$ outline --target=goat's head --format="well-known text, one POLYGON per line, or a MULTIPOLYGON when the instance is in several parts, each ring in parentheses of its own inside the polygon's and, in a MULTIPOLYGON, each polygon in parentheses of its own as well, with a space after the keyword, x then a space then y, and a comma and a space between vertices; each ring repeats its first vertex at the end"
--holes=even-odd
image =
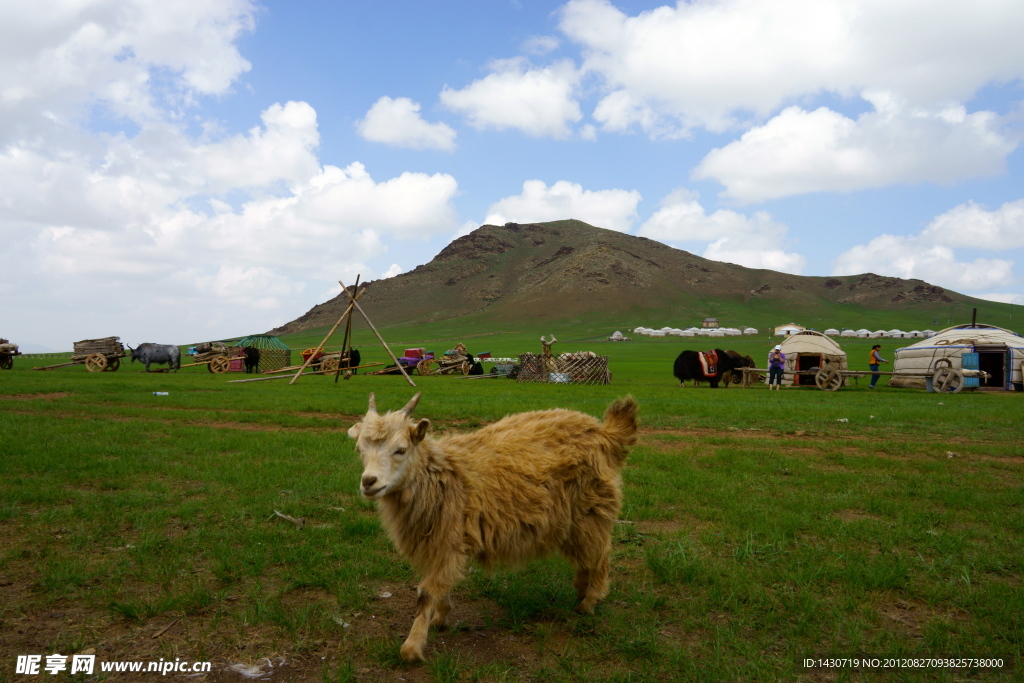
POLYGON ((356 441, 356 449, 364 466, 361 481, 360 492, 365 498, 376 499, 403 489, 406 485, 418 455, 418 447, 425 437, 429 424, 428 419, 414 420, 410 417, 420 397, 419 392, 401 410, 381 415, 377 413, 374 394, 370 393, 368 411, 362 421, 355 424, 348 431, 348 435, 356 441))

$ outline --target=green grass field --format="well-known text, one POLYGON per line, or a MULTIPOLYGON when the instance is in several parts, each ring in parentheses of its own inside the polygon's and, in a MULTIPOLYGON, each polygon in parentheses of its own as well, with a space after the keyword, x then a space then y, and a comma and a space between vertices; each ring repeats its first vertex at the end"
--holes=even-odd
MULTIPOLYGON (((599 416, 614 397, 630 392, 641 404, 642 434, 624 472, 625 504, 614 542, 612 592, 591 618, 574 615, 570 567, 559 558, 488 576, 476 571, 454 592, 453 629, 430 635, 427 664, 402 665, 397 650, 412 621, 416 577, 383 535, 373 507, 356 495, 360 466, 345 431, 364 411, 370 390, 381 408, 402 406, 414 391, 398 376, 283 380, 234 385, 197 367, 173 375, 140 373, 138 365, 90 375, 80 366, 39 373, 27 368, 59 361, 22 357, 0 380, 0 681, 27 680, 14 672, 16 655, 93 652, 102 660, 206 659, 215 663, 209 680, 246 680, 224 666, 274 664, 269 680, 545 681, 642 680, 1021 680, 1024 633, 1024 436, 1021 395, 1001 393, 938 394, 856 385, 831 394, 813 389, 678 388, 670 370, 680 349, 706 346, 709 340, 571 341, 609 333, 578 326, 556 332, 559 352, 589 349, 611 356, 612 386, 521 385, 505 379, 415 378, 424 395, 416 414, 432 419, 434 433, 473 429, 513 412, 564 406, 599 416), (1002 668, 867 670, 805 669, 804 658, 857 656, 1002 658, 1002 668), (273 514, 303 518, 303 529, 273 514)), ((503 356, 539 350, 540 330, 464 336, 469 350, 503 356)), ((436 326, 384 331, 395 351, 414 344, 442 352, 459 340, 436 326)), ((716 341, 763 361, 772 343, 766 338, 716 341)), ((868 341, 845 343, 852 369, 866 369, 868 341)), ((366 361, 384 361, 384 354, 361 328, 355 335, 366 361)), ((294 350, 316 345, 322 331, 285 339, 294 350)))

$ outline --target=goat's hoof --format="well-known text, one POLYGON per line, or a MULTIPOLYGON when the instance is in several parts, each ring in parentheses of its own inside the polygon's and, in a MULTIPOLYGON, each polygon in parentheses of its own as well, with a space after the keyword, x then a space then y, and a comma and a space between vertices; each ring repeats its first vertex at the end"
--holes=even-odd
POLYGON ((594 605, 592 604, 581 603, 574 609, 575 613, 583 615, 592 615, 594 612, 594 605))
POLYGON ((407 641, 401 646, 400 653, 403 659, 407 662, 412 663, 424 661, 423 649, 421 645, 414 644, 407 641))

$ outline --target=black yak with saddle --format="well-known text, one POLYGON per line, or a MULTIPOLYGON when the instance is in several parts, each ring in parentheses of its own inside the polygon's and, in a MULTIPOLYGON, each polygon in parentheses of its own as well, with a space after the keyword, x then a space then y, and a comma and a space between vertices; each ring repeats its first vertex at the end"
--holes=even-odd
POLYGON ((685 386, 685 380, 693 380, 694 382, 707 381, 712 388, 718 388, 719 382, 724 374, 742 366, 741 362, 729 355, 726 351, 719 349, 705 352, 687 350, 680 353, 674 364, 674 375, 680 382, 680 386, 685 386))

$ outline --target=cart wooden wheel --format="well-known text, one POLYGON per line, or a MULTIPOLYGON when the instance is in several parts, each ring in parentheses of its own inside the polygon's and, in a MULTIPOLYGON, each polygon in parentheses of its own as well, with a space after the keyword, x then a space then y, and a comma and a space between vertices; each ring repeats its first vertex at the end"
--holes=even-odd
POLYGON ((937 391, 945 393, 957 393, 962 390, 964 383, 964 376, 962 372, 958 370, 950 368, 940 368, 933 376, 933 385, 937 391))
POLYGON ((340 363, 339 358, 327 358, 322 361, 320 365, 321 367, 321 371, 325 371, 329 372, 338 370, 340 363))
POLYGON ((843 379, 840 371, 835 369, 824 368, 815 373, 815 383, 819 389, 826 391, 837 391, 843 386, 843 379))
POLYGON ((118 370, 120 365, 120 358, 115 357, 110 361, 104 371, 109 371, 114 372, 118 370))
POLYGON ((12 369, 13 365, 13 357, 9 355, 0 356, 0 369, 8 370, 12 369))
POLYGON ((461 364, 461 371, 464 376, 469 374, 472 368, 472 364, 467 360, 461 364))
POLYGON ((416 370, 419 375, 425 376, 430 374, 430 366, 434 361, 428 359, 424 359, 419 362, 416 366, 416 370))
POLYGON ((230 361, 226 355, 220 355, 212 359, 208 364, 208 368, 211 373, 218 374, 224 374, 230 369, 230 361))
POLYGON ((942 358, 937 360, 936 360, 933 366, 933 370, 938 370, 944 368, 951 368, 953 363, 947 358, 942 358))
POLYGON ((107 368, 108 362, 106 357, 101 354, 90 354, 85 360, 86 369, 90 372, 101 372, 107 368))

